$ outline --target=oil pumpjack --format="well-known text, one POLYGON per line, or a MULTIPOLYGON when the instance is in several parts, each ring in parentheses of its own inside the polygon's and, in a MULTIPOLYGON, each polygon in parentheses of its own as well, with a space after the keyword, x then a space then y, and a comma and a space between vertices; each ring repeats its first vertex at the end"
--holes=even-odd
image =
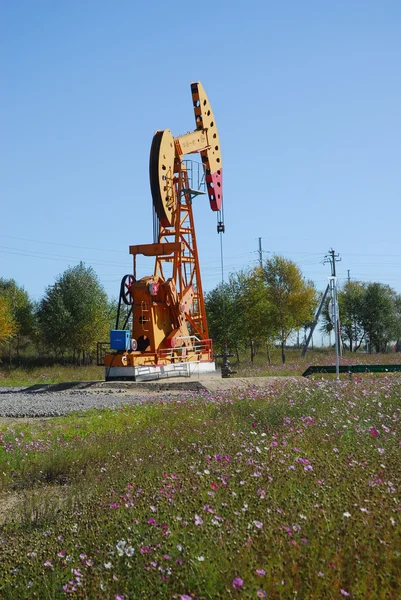
POLYGON ((210 103, 201 84, 197 82, 190 84, 195 118, 195 131, 174 138, 169 128, 154 133, 150 154, 150 183, 154 213, 154 240, 152 244, 133 245, 128 249, 133 256, 133 274, 124 276, 121 283, 116 328, 110 332, 110 350, 104 354, 105 380, 150 380, 172 375, 201 373, 215 370, 212 343, 208 331, 196 240, 192 203, 193 198, 203 192, 191 188, 191 168, 184 159, 186 155, 199 153, 202 161, 201 168, 211 209, 217 213, 217 233, 225 232, 222 214, 222 166, 219 137, 210 103), (136 259, 138 255, 155 257, 154 274, 137 280, 137 270, 136 259), (119 328, 122 312, 126 313, 123 327, 119 328))

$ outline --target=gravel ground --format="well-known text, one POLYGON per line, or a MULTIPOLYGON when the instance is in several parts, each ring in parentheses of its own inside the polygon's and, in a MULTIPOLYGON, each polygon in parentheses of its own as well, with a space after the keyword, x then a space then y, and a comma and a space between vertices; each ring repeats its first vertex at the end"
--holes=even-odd
POLYGON ((8 417, 15 418, 50 417, 61 416, 73 411, 84 411, 94 408, 113 408, 129 404, 135 404, 152 401, 157 401, 164 397, 172 396, 172 392, 151 392, 139 391, 135 393, 128 393, 124 390, 107 390, 87 391, 83 390, 57 391, 28 391, 24 388, 0 388, 0 417, 8 417))
POLYGON ((258 387, 266 388, 276 384, 282 384, 286 381, 306 381, 301 377, 269 377, 237 378, 223 379, 216 374, 198 378, 186 378, 182 381, 132 383, 118 382, 80 382, 51 385, 36 385, 29 388, 10 388, 0 387, 0 418, 32 418, 36 417, 45 418, 65 415, 73 411, 84 411, 94 408, 113 408, 125 405, 164 400, 182 395, 205 394, 212 394, 235 388, 258 387))

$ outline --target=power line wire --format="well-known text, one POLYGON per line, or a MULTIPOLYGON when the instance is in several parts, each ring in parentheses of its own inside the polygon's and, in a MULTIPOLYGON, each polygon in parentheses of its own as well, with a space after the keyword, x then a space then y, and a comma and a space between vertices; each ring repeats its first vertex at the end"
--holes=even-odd
POLYGON ((120 250, 89 247, 83 246, 73 245, 55 242, 51 242, 42 240, 36 240, 18 237, 12 236, 7 235, 0 233, 0 237, 3 237, 20 241, 26 241, 34 243, 37 243, 49 245, 54 245, 71 248, 80 249, 99 251, 113 252, 120 253, 125 253, 124 251, 120 250))
POLYGON ((8 250, 4 250, 0 249, 0 253, 8 254, 30 258, 35 258, 43 260, 50 260, 62 262, 80 261, 102 266, 124 268, 124 263, 116 263, 101 261, 86 258, 82 257, 66 257, 64 258, 56 257, 53 255, 46 255, 44 252, 43 255, 32 254, 19 249, 14 249, 17 251, 8 250))

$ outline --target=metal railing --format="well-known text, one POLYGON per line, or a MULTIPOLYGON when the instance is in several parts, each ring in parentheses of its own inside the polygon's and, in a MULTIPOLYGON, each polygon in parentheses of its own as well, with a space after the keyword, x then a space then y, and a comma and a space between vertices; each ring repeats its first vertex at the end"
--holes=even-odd
POLYGON ((201 340, 196 336, 185 336, 177 338, 179 340, 184 340, 183 345, 172 348, 158 349, 158 355, 163 358, 170 357, 172 361, 183 362, 196 362, 196 358, 193 357, 193 353, 201 355, 208 354, 208 360, 212 360, 213 353, 212 352, 212 340, 210 339, 201 340), (186 339, 191 343, 187 346, 185 343, 186 339), (189 357, 188 352, 192 353, 189 357))
POLYGON ((205 169, 203 164, 199 162, 190 159, 186 159, 182 161, 185 167, 187 174, 189 184, 192 189, 202 192, 206 192, 205 169))
MULTIPOLYGON (((211 339, 200 340, 198 337, 193 335, 177 338, 185 344, 186 339, 190 344, 171 348, 159 349, 157 353, 152 353, 155 360, 155 364, 157 364, 157 358, 169 358, 172 363, 197 362, 207 353, 207 360, 212 360, 213 356, 211 339), (199 356, 195 358, 194 353, 199 356), (189 351, 191 354, 189 357, 188 353, 189 351)), ((105 366, 104 358, 106 354, 118 354, 110 349, 110 342, 97 342, 96 351, 96 362, 97 366, 105 366)), ((150 356, 151 353, 146 352, 146 356, 150 356)), ((135 357, 133 363, 135 366, 135 357)))
MULTIPOLYGON (((372 365, 362 364, 356 365, 339 365, 339 373, 345 373, 351 375, 354 373, 376 373, 397 372, 401 372, 401 364, 374 364, 372 365)), ((329 366, 309 366, 307 370, 301 376, 307 377, 316 373, 336 373, 336 367, 331 365, 329 366)))

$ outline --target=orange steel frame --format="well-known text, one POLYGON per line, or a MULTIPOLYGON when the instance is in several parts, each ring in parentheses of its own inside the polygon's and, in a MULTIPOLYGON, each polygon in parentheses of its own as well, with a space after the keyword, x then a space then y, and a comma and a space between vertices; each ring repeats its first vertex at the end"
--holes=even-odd
POLYGON ((187 314, 187 320, 192 327, 195 335, 202 339, 208 339, 208 330, 203 291, 202 287, 192 205, 192 193, 189 187, 188 175, 185 165, 181 162, 181 169, 178 176, 174 178, 174 183, 178 207, 175 212, 174 223, 170 226, 164 226, 160 223, 158 240, 160 244, 175 241, 180 249, 173 252, 172 256, 161 255, 156 257, 154 275, 162 277, 165 281, 168 277, 167 269, 172 270, 171 276, 175 283, 180 300, 187 286, 193 286, 194 292, 193 302, 190 314, 187 314))

